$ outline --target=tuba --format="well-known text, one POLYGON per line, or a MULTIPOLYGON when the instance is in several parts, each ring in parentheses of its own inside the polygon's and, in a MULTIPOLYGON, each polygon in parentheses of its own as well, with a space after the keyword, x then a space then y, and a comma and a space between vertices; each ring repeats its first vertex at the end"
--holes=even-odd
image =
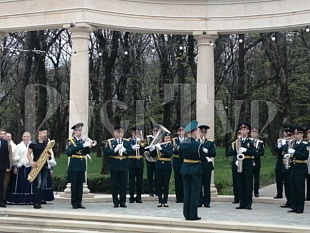
POLYGON ((50 156, 49 150, 55 145, 55 140, 51 140, 47 139, 49 140, 47 145, 44 150, 41 154, 39 158, 36 163, 38 165, 34 167, 33 167, 28 175, 27 181, 28 180, 29 182, 33 182, 39 173, 41 171, 47 160, 50 156))
MULTIPOLYGON (((153 137, 153 139, 149 146, 145 147, 145 149, 147 149, 153 146, 160 145, 162 145, 170 143, 170 141, 168 142, 161 143, 162 140, 165 134, 165 133, 169 133, 170 135, 170 131, 163 126, 161 125, 159 125, 159 129, 157 133, 154 137, 150 135, 147 137, 153 137)), ((148 162, 155 162, 157 161, 157 157, 153 157, 151 156, 149 151, 145 151, 144 154, 145 157, 148 162)))
POLYGON ((166 132, 167 133, 171 134, 171 132, 163 126, 161 125, 159 125, 159 129, 157 133, 149 146, 145 147, 145 149, 147 149, 153 146, 166 144, 170 143, 170 141, 168 142, 160 143, 162 140, 166 132))
POLYGON ((238 154, 237 155, 237 160, 236 164, 238 168, 237 167, 237 172, 240 173, 242 173, 243 169, 243 165, 244 155, 241 153, 239 153, 239 149, 241 148, 241 137, 239 137, 236 141, 236 150, 238 154))

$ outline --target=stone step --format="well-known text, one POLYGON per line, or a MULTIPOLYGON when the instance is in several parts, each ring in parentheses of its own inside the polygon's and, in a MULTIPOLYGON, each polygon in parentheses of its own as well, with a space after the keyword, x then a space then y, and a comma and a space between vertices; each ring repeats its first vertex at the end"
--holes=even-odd
POLYGON ((88 231, 93 232, 103 232, 152 233, 157 232, 166 233, 195 233, 208 232, 225 233, 238 231, 247 232, 261 232, 268 233, 272 232, 285 233, 310 233, 310 229, 308 227, 298 226, 292 226, 265 224, 261 224, 253 222, 245 223, 236 222, 207 220, 193 221, 186 221, 182 219, 163 217, 137 216, 129 215, 105 214, 83 213, 41 210, 30 211, 26 209, 8 209, 4 210, 0 210, 0 225, 10 225, 10 226, 42 228, 48 231, 49 229, 58 230, 63 229, 84 232, 88 231))
POLYGON ((45 228, 33 226, 25 226, 20 223, 18 225, 6 224, 1 223, 1 225, 0 232, 7 233, 100 233, 98 232, 103 233, 101 232, 108 233, 118 233, 114 231, 113 232, 109 231, 91 231, 81 230, 61 229, 49 228, 45 228))
POLYGON ((182 227, 146 225, 127 223, 96 222, 90 221, 63 220, 55 219, 38 218, 22 217, 7 217, 2 217, 0 220, 1 226, 5 225, 8 226, 19 226, 19 230, 24 228, 21 227, 25 227, 30 232, 34 227, 40 229, 45 229, 44 233, 45 232, 61 232, 65 230, 68 232, 113 232, 113 233, 117 232, 138 233, 138 232, 149 233, 159 232, 164 233, 204 233, 202 232, 211 233, 211 232, 218 233, 227 233, 233 231, 210 229, 212 230, 204 229, 196 229, 188 227, 182 227))

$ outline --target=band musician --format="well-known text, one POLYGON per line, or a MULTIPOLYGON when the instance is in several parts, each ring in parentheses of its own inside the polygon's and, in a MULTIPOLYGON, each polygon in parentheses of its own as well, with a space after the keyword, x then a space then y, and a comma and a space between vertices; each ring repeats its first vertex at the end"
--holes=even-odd
POLYGON ((123 127, 119 126, 114 126, 114 138, 108 139, 107 145, 106 145, 104 150, 104 154, 110 158, 109 163, 110 174, 112 197, 114 205, 114 208, 121 207, 126 208, 126 198, 128 179, 128 155, 134 154, 129 141, 123 137, 124 133, 123 127))
POLYGON ((175 185, 176 203, 182 203, 184 194, 183 193, 183 187, 182 176, 180 172, 182 161, 179 156, 179 147, 180 143, 184 141, 186 138, 185 139, 184 134, 185 136, 184 127, 180 125, 176 127, 176 128, 178 136, 172 139, 173 149, 174 147, 173 164, 174 177, 175 185))
POLYGON ((86 162, 87 156, 90 152, 90 149, 92 145, 91 141, 86 141, 82 136, 82 131, 83 123, 78 123, 71 128, 73 131, 73 138, 69 138, 68 140, 67 155, 70 159, 68 169, 67 179, 68 183, 71 183, 71 204, 73 209, 77 209, 79 208, 86 209, 82 206, 83 184, 85 181, 86 162))

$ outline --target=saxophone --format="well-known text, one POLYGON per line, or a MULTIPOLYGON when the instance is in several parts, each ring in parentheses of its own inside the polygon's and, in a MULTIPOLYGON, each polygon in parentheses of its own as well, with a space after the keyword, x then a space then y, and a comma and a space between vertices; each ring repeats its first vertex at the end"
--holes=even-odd
MULTIPOLYGON (((290 167, 291 160, 292 154, 287 153, 283 155, 283 163, 285 167, 285 169, 289 169, 290 167)), ((289 140, 288 143, 288 149, 292 149, 293 148, 294 140, 289 140)))
POLYGON ((237 171, 238 173, 242 173, 243 169, 243 165, 244 155, 245 154, 239 153, 239 149, 241 148, 241 137, 240 137, 236 140, 236 144, 237 160, 237 168, 238 166, 237 171))
POLYGON ((50 156, 49 151, 55 144, 55 140, 49 140, 49 141, 43 152, 41 154, 39 158, 36 163, 38 165, 34 167, 33 167, 28 175, 27 181, 28 180, 29 182, 33 182, 45 164, 47 160, 50 156))

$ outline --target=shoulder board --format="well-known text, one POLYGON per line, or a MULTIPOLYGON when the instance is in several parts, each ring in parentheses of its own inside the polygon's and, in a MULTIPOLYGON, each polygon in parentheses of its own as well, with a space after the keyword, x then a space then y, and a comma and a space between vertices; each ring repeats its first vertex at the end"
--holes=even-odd
POLYGON ((111 141, 115 139, 113 138, 111 138, 106 141, 111 141))
POLYGON ((249 138, 251 140, 255 140, 253 138, 249 138))
POLYGON ((123 140, 128 141, 131 139, 129 138, 123 138, 123 140))
POLYGON ((69 141, 70 140, 74 140, 74 138, 73 137, 66 139, 69 141))
POLYGON ((177 138, 178 137, 174 137, 173 139, 172 137, 172 140, 176 140, 177 138))
POLYGON ((302 141, 302 143, 307 144, 308 144, 308 142, 302 141))
POLYGON ((149 138, 153 138, 153 136, 152 135, 148 135, 145 137, 149 138))
POLYGON ((261 143, 263 143, 263 141, 261 140, 257 140, 261 143))
POLYGON ((209 139, 206 140, 212 142, 215 140, 209 139))

